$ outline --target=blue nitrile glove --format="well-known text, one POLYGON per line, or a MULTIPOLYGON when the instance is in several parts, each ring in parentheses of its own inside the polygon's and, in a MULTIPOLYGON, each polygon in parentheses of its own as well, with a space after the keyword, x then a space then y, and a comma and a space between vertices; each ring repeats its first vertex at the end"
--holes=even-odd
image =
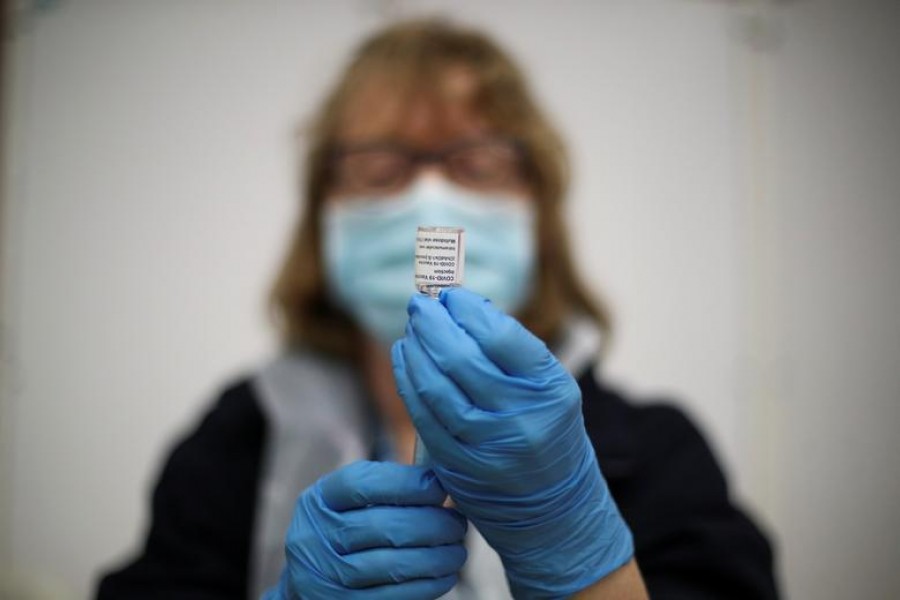
POLYGON ((431 470, 420 467, 378 462, 356 462, 324 476, 300 495, 286 538, 286 565, 278 585, 266 592, 264 600, 308 600, 341 598, 367 600, 434 599, 447 592, 455 585, 467 552, 462 544, 467 526, 466 521, 456 510, 441 507, 446 495, 431 470))
POLYGON ((416 294, 409 303, 410 318, 405 337, 393 345, 392 356, 397 387, 430 454, 432 469, 461 512, 468 517, 502 558, 512 593, 518 598, 551 598, 568 596, 592 584, 628 562, 633 554, 632 536, 606 486, 582 421, 580 389, 575 381, 541 341, 513 319, 476 294, 458 288, 442 291, 439 301, 416 294))

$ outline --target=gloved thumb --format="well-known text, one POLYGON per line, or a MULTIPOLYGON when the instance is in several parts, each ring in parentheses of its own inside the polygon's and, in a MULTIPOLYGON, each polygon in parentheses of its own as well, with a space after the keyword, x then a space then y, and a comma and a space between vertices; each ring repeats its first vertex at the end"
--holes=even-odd
POLYGON ((533 376, 558 364, 555 358, 543 342, 512 317, 497 308, 487 299, 464 288, 447 288, 440 293, 440 300, 456 323, 476 341, 486 356, 506 373, 513 376, 533 376))

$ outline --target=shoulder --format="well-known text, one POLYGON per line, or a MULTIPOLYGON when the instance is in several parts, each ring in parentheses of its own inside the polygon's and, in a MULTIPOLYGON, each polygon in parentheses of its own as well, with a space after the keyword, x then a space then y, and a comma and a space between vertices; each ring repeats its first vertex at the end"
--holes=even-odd
POLYGON ((208 474, 214 471, 226 471, 236 462, 254 462, 258 460, 265 438, 267 426, 251 377, 245 376, 232 381, 217 392, 196 423, 170 447, 170 454, 163 466, 160 484, 171 484, 177 481, 193 487, 191 479, 200 474, 208 474))
POLYGON ((245 376, 234 380, 222 388, 201 419, 195 430, 185 441, 198 449, 208 449, 217 452, 227 452, 261 443, 265 432, 265 420, 251 377, 245 376))
POLYGON ((242 377, 225 386, 216 396, 193 430, 175 443, 159 477, 153 499, 154 509, 165 513, 168 508, 177 504, 184 509, 188 508, 200 516, 214 506, 230 511, 238 497, 245 505, 252 506, 255 485, 267 427, 266 421, 262 413, 250 377, 242 377), (226 506, 222 506, 224 498, 230 498, 226 506))
POLYGON ((600 384, 590 374, 580 380, 584 402, 585 425, 597 453, 599 463, 619 507, 634 536, 637 557, 652 597, 690 597, 777 598, 771 547, 756 525, 730 500, 726 477, 700 430, 683 411, 671 402, 659 402, 634 404, 619 392, 600 384))
POLYGON ((621 392, 596 380, 592 374, 586 374, 579 381, 583 396, 583 410, 586 428, 594 444, 602 463, 604 459, 618 462, 616 471, 628 471, 622 475, 665 469, 672 477, 686 474, 678 471, 672 472, 679 464, 692 473, 705 472, 709 477, 710 492, 725 493, 724 478, 702 433, 685 412, 672 402, 658 401, 634 403, 621 392))
POLYGON ((641 470, 654 476, 661 485, 672 484, 669 494, 681 494, 689 487, 689 493, 683 493, 684 498, 727 500, 728 493, 725 475, 705 437, 701 431, 682 409, 666 400, 657 400, 638 407, 631 405, 633 434, 636 441, 636 454, 641 470))
POLYGON ((266 424, 258 404, 251 379, 246 377, 234 381, 220 391, 194 429, 178 441, 163 464, 152 495, 150 525, 141 554, 101 578, 97 598, 198 598, 245 597, 248 578, 248 561, 258 478, 266 424))

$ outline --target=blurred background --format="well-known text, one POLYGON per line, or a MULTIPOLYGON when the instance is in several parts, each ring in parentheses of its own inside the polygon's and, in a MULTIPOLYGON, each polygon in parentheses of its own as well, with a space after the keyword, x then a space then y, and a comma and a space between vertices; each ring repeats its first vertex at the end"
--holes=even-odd
POLYGON ((631 0, 528 2, 496 1, 267 1, 36 0, 9 2, 4 43, 0 303, 0 598, 78 598, 90 595, 97 572, 136 550, 146 525, 148 495, 163 456, 228 380, 255 367, 276 349, 262 303, 296 212, 293 130, 312 110, 361 36, 396 17, 443 14, 493 33, 524 65, 540 98, 571 144, 576 174, 568 211, 582 272, 615 308, 616 332, 604 370, 609 378, 638 394, 676 396, 700 423, 730 474, 734 494, 775 540, 782 585, 791 598, 900 598, 900 267, 900 3, 895 1, 631 0))

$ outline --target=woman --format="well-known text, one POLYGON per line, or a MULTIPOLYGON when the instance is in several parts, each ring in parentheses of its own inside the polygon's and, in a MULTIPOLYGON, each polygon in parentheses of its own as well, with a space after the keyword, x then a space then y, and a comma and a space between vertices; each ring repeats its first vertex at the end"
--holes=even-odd
POLYGON ((101 581, 99 598, 239 598, 359 598, 515 597, 730 598, 775 598, 770 546, 752 523, 729 502, 724 478, 701 435, 679 411, 665 405, 634 406, 592 376, 600 336, 610 326, 605 309, 590 298, 578 280, 568 251, 561 207, 568 181, 566 157, 558 136, 532 100, 520 71, 482 34, 433 21, 398 24, 365 41, 314 120, 305 170, 305 210, 271 297, 283 324, 285 355, 226 390, 202 424, 172 452, 154 494, 152 523, 142 557, 101 581), (467 237, 465 287, 444 292, 437 301, 412 293, 413 240, 417 225, 463 226, 467 237), (417 430, 431 456, 426 466, 410 466, 417 430))

